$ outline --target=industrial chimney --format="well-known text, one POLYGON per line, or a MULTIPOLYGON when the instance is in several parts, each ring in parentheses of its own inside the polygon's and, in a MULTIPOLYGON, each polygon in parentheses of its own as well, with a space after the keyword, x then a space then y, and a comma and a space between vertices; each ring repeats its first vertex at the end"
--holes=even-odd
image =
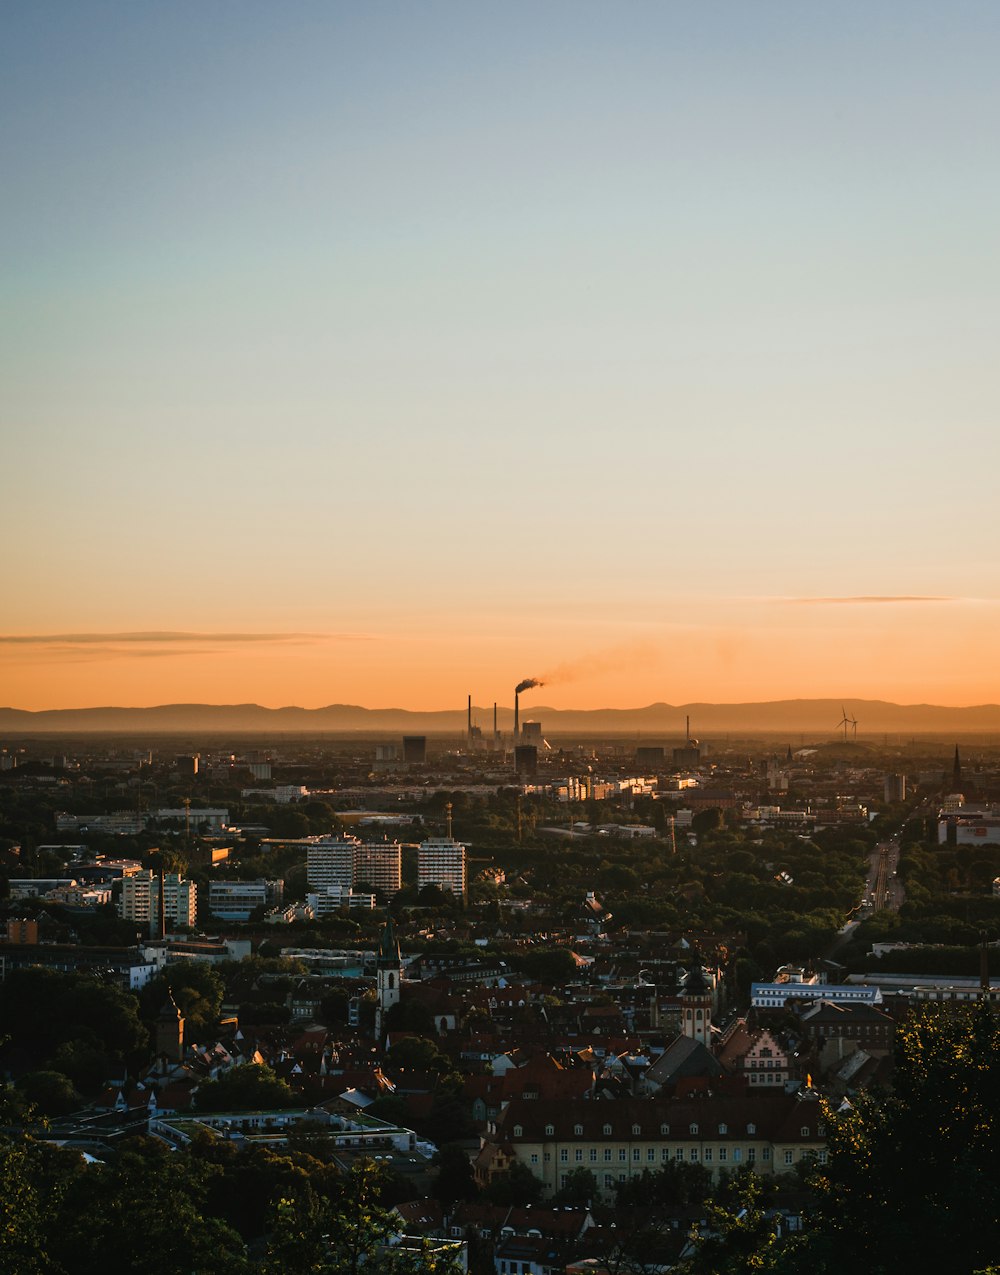
POLYGON ((513 735, 515 744, 519 737, 519 691, 515 690, 514 709, 514 714, 513 735))

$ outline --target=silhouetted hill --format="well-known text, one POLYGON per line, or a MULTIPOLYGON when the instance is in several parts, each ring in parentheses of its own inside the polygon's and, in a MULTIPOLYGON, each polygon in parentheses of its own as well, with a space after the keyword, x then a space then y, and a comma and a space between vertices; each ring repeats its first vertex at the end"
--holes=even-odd
MULTIPOLYGON (((266 732, 463 733, 466 723, 465 710, 414 711, 397 708, 375 709, 341 703, 311 710, 293 706, 269 708, 254 704, 225 705, 175 704, 144 708, 104 707, 37 711, 0 708, 0 730, 6 734, 38 732, 161 732, 184 731, 266 732)), ((557 710, 540 704, 522 705, 522 718, 540 719, 547 734, 634 734, 683 737, 685 717, 690 716, 693 736, 727 733, 820 733, 835 736, 842 712, 840 699, 800 699, 734 704, 693 703, 673 706, 662 702, 630 709, 557 710)), ((846 700, 847 713, 857 719, 859 736, 883 733, 1000 733, 1000 706, 949 707, 925 704, 901 705, 879 700, 846 700)), ((492 728, 492 707, 473 709, 474 720, 486 731, 492 728)), ((499 729, 510 731, 513 710, 504 708, 499 711, 499 729)))

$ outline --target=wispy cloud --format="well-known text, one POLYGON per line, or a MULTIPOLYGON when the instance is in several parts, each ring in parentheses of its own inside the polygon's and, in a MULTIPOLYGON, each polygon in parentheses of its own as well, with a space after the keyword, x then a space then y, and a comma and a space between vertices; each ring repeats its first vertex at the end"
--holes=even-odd
POLYGON ((142 631, 128 632, 37 634, 0 634, 0 645, 68 646, 152 644, 178 646, 197 644, 228 645, 246 643, 305 643, 335 641, 359 641, 370 640, 370 635, 359 633, 297 633, 209 632, 142 631))
POLYGON ((963 600, 957 597, 925 595, 860 595, 858 596, 804 597, 791 597, 774 599, 777 603, 802 606, 817 605, 866 605, 944 603, 955 603, 963 600))

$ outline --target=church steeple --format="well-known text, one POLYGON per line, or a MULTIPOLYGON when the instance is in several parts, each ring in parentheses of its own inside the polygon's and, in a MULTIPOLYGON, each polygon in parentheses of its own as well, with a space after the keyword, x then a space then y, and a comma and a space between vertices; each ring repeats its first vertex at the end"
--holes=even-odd
POLYGON ((682 1010, 682 1025, 683 1035, 710 1047, 711 1039, 712 991, 704 975, 699 958, 682 981, 680 995, 682 1010))
POLYGON ((377 992, 376 1021, 376 1039, 381 1045, 385 1032, 385 1018, 390 1008, 400 1001, 400 984, 402 972, 402 962, 399 944, 391 915, 387 912, 386 924, 379 942, 376 958, 377 992))

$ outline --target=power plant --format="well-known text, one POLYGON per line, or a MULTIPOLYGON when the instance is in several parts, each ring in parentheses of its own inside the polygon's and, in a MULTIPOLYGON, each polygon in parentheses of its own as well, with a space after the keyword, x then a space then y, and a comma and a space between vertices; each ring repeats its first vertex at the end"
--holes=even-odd
MULTIPOLYGON (((526 678, 519 682, 514 689, 513 730, 512 738, 515 748, 521 740, 522 734, 520 722, 520 712, 519 697, 524 691, 545 685, 540 679, 526 678)), ((473 723, 472 696, 470 692, 467 697, 467 721, 466 738, 469 749, 474 749, 482 746, 483 734, 481 728, 473 723)), ((502 745, 502 739, 498 724, 498 706, 495 700, 493 706, 493 731, 490 746, 494 749, 499 749, 502 745)), ((541 728, 540 723, 531 723, 533 742, 539 742, 541 728)))

